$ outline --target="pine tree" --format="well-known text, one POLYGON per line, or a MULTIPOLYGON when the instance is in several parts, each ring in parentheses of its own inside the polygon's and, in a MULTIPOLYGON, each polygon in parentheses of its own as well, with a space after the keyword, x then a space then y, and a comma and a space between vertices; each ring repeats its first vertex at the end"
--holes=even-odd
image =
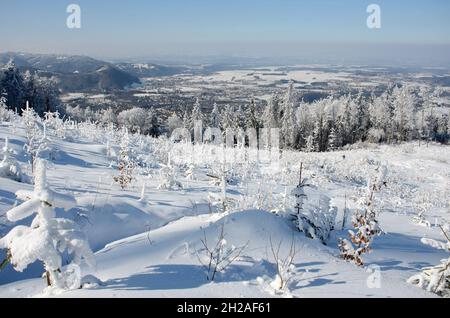
POLYGON ((39 158, 36 163, 34 191, 18 191, 16 194, 18 198, 26 202, 8 211, 7 216, 11 222, 16 222, 24 219, 36 213, 37 214, 30 226, 19 225, 14 228, 4 237, 0 241, 0 249, 7 249, 7 262, 11 263, 16 270, 21 272, 36 261, 42 261, 45 269, 45 275, 48 286, 61 289, 79 289, 81 284, 80 263, 84 259, 89 266, 94 264, 93 254, 85 236, 74 221, 62 218, 56 218, 55 208, 69 209, 75 206, 77 201, 72 197, 57 193, 49 189, 46 177, 46 162, 39 158), (66 252, 72 256, 72 263, 63 269, 62 255, 66 252))
POLYGON ((263 114, 263 124, 265 128, 280 128, 279 117, 279 100, 277 96, 273 95, 269 100, 263 114))
POLYGON ((12 59, 3 67, 3 76, 0 82, 0 86, 6 99, 6 103, 8 108, 21 114, 21 108, 24 103, 23 95, 25 88, 23 81, 23 78, 18 68, 12 59))
POLYGON ((330 131, 330 133, 328 137, 328 150, 333 151, 337 150, 339 146, 339 143, 335 128, 333 126, 330 131))
POLYGON ((196 121, 200 121, 204 122, 204 114, 203 116, 202 108, 200 102, 200 98, 197 98, 194 104, 190 118, 190 121, 189 126, 193 128, 196 121))
POLYGON ((220 114, 217 103, 214 103, 213 108, 210 114, 209 127, 212 128, 220 128, 220 114))

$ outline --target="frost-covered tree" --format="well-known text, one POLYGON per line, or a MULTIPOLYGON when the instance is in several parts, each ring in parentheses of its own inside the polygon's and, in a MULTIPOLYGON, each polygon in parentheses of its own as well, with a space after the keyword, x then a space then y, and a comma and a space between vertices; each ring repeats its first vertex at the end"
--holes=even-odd
POLYGON ((84 233, 80 230, 76 223, 68 219, 56 217, 55 208, 71 208, 77 204, 73 197, 57 193, 49 188, 46 177, 46 165, 43 159, 36 160, 35 183, 34 191, 18 191, 16 194, 18 198, 26 202, 8 211, 7 216, 11 222, 16 222, 36 214, 30 226, 20 225, 15 227, 5 236, 0 241, 0 248, 7 249, 7 262, 11 263, 16 271, 23 271, 31 264, 37 261, 43 262, 45 270, 45 276, 48 286, 60 289, 76 289, 81 287, 80 261, 85 260, 88 265, 94 265, 94 258, 84 233), (70 266, 63 267, 63 255, 66 251, 72 257, 70 266))
POLYGON ((27 178, 22 172, 21 168, 18 162, 12 157, 13 151, 9 146, 9 140, 6 136, 4 146, 2 150, 3 152, 3 158, 0 162, 0 177, 7 178, 20 182, 26 182, 27 178))
POLYGON ((279 99, 277 95, 272 95, 268 102, 263 115, 263 124, 265 128, 280 128, 280 112, 279 99))
POLYGON ((183 122, 181 118, 176 114, 174 112, 167 120, 167 128, 169 132, 169 136, 175 129, 183 128, 183 122))
POLYGON ((214 103, 213 108, 210 114, 209 119, 209 127, 214 128, 218 128, 220 127, 220 123, 221 117, 220 119, 220 114, 217 103, 214 103))
POLYGON ((371 245, 375 237, 381 235, 383 232, 379 225, 377 214, 374 206, 375 200, 375 193, 380 191, 386 184, 386 173, 387 171, 385 166, 381 166, 379 169, 378 176, 374 179, 369 179, 367 193, 361 203, 361 208, 357 210, 352 219, 354 230, 349 230, 349 236, 351 241, 344 239, 339 239, 339 246, 341 253, 341 257, 346 260, 353 261, 357 266, 364 266, 362 255, 371 252, 371 245))
POLYGON ((134 178, 134 174, 135 164, 131 154, 129 133, 127 129, 123 127, 122 132, 122 136, 120 144, 120 148, 117 168, 119 172, 119 175, 113 177, 114 181, 120 185, 123 190, 132 182, 134 178))
MULTIPOLYGON (((12 118, 13 114, 13 112, 9 110, 8 109, 6 103, 7 101, 5 97, 0 94, 0 121, 8 121, 12 118)), ((1 89, 0 92, 1 94, 1 89)))
POLYGON ((410 87, 404 86, 400 88, 396 87, 393 92, 393 101, 394 105, 393 120, 395 127, 397 138, 400 141, 406 141, 410 140, 414 137, 415 129, 415 116, 416 108, 417 104, 416 97, 413 93, 410 87))
POLYGON ((293 148, 297 146, 298 130, 297 123, 295 113, 295 95, 292 82, 291 83, 284 97, 281 109, 280 116, 280 122, 281 128, 280 130, 281 144, 283 148, 293 148))
POLYGON ((204 122, 204 115, 202 109, 201 103, 200 102, 200 98, 197 98, 193 106, 192 112, 190 118, 190 122, 189 126, 193 128, 196 121, 200 121, 204 122))
MULTIPOLYGON (((438 266, 424 268, 420 274, 415 275, 408 279, 409 283, 417 285, 422 288, 444 297, 450 297, 450 258, 441 261, 441 264, 437 265, 438 266)), ((450 237, 446 230, 442 225, 440 227, 447 242, 443 242, 427 238, 423 238, 421 242, 426 245, 442 250, 450 252, 450 237)))
POLYGON ((158 189, 171 190, 178 190, 183 188, 183 185, 177 179, 178 175, 178 171, 177 167, 173 164, 171 160, 170 153, 169 154, 167 164, 162 164, 162 168, 160 170, 160 174, 161 180, 159 186, 158 184, 158 189))
POLYGON ((23 77, 20 72, 18 68, 12 59, 2 68, 3 77, 1 77, 0 86, 2 90, 0 93, 3 93, 7 101, 6 101, 8 108, 13 110, 20 114, 21 112, 21 108, 24 102, 23 96, 25 87, 23 81, 23 77))
POLYGON ((119 124, 123 127, 127 128, 131 132, 147 134, 147 133, 153 136, 159 136, 159 124, 153 109, 147 110, 140 108, 131 108, 133 109, 123 111, 118 115, 117 119, 119 124))
POLYGON ((328 137, 328 150, 333 151, 335 151, 339 146, 339 142, 336 130, 333 126, 328 137))
POLYGON ((109 108, 102 110, 100 116, 100 122, 105 125, 107 126, 113 124, 113 125, 117 123, 118 120, 114 110, 110 107, 109 108))
POLYGON ((234 128, 235 126, 235 120, 234 107, 228 104, 223 108, 223 109, 220 116, 220 127, 224 132, 229 128, 234 128))
POLYGON ((41 132, 41 126, 46 127, 41 125, 41 120, 35 111, 31 108, 27 101, 26 105, 26 109, 22 109, 22 120, 24 124, 26 129, 26 133, 27 141, 24 148, 30 157, 30 162, 33 172, 34 170, 34 162, 40 155, 44 150, 48 149, 48 146, 46 142, 46 136, 42 130, 41 132))
POLYGON ((323 210, 323 204, 321 203, 319 208, 304 209, 304 205, 307 198, 305 191, 306 187, 311 187, 313 186, 307 183, 307 179, 302 177, 303 171, 303 164, 300 165, 300 177, 298 186, 292 190, 291 195, 295 197, 294 219, 294 223, 297 229, 311 239, 318 239, 325 244, 329 237, 330 233, 334 228, 336 214, 334 210, 328 211, 323 210))

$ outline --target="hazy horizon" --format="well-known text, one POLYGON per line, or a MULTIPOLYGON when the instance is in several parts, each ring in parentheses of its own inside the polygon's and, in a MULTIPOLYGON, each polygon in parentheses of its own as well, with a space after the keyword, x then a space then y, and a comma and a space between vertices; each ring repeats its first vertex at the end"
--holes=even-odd
POLYGON ((9 30, 0 34, 0 52, 26 52, 31 53, 84 55, 106 60, 154 60, 195 63, 209 60, 232 59, 238 61, 245 58, 267 62, 358 64, 450 65, 450 22, 447 18, 450 12, 450 2, 439 0, 423 1, 349 0, 344 3, 330 0, 305 1, 299 0, 287 0, 282 2, 274 0, 253 0, 243 1, 231 0, 226 2, 199 0, 188 3, 180 0, 158 1, 148 1, 138 0, 124 4, 120 1, 97 0, 59 1, 44 0, 37 2, 18 0, 2 3, 0 14, 0 30, 9 30), (71 2, 81 6, 81 29, 69 29, 66 24, 67 16, 66 8, 71 2), (369 15, 366 10, 370 3, 378 4, 381 9, 381 29, 368 29, 366 22, 369 15))

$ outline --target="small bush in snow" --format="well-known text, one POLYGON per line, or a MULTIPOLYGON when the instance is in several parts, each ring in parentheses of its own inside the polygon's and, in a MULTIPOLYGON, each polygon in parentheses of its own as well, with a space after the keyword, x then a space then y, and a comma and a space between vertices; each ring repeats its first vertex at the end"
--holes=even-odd
POLYGON ((161 181, 158 187, 158 189, 170 190, 175 190, 182 189, 183 185, 178 181, 177 180, 177 174, 178 174, 176 166, 172 164, 169 154, 167 165, 162 165, 162 167, 160 171, 161 181))
POLYGON ((296 188, 294 188, 291 194, 295 197, 295 210, 296 212, 293 216, 295 225, 299 231, 305 233, 306 236, 312 239, 319 239, 325 244, 329 237, 331 232, 334 228, 335 223, 336 213, 334 209, 325 212, 323 209, 324 204, 321 203, 319 208, 309 209, 304 209, 304 202, 307 198, 305 191, 305 187, 312 187, 307 183, 307 179, 302 179, 302 172, 303 166, 301 163, 300 170, 300 181, 296 188))
POLYGON ((133 181, 133 173, 135 165, 130 155, 129 141, 129 137, 128 133, 125 128, 120 145, 119 160, 118 167, 119 175, 113 178, 115 182, 119 184, 122 189, 127 188, 129 184, 133 181))
POLYGON ((201 241, 203 247, 201 251, 200 251, 202 255, 197 254, 198 259, 201 264, 205 268, 207 280, 209 281, 213 281, 218 273, 222 272, 241 256, 241 255, 246 248, 248 244, 240 247, 236 247, 233 245, 229 246, 225 238, 224 225, 222 225, 219 230, 215 245, 210 245, 207 239, 206 233, 204 233, 204 237, 201 241))
POLYGON ((76 203, 73 197, 60 194, 48 189, 46 178, 46 162, 38 158, 36 162, 35 185, 34 191, 20 191, 16 192, 17 197, 26 202, 6 212, 8 219, 12 222, 20 221, 36 213, 36 217, 32 221, 31 226, 20 225, 15 227, 4 237, 0 239, 0 249, 7 249, 7 259, 1 264, 11 263, 16 270, 21 272, 31 264, 37 261, 43 262, 45 270, 44 275, 48 285, 58 289, 72 289, 80 287, 81 276, 79 265, 83 258, 89 265, 93 265, 93 255, 85 236, 73 221, 62 218, 56 218, 55 207, 64 208, 73 207, 76 203), (62 266, 62 253, 67 251, 72 257, 72 263, 64 268, 62 266))
POLYGON ((29 179, 22 172, 20 166, 16 160, 10 156, 13 152, 9 147, 9 141, 7 137, 5 139, 5 144, 3 148, 3 159, 0 163, 0 177, 8 178, 20 182, 25 182, 29 179))
POLYGON ((355 214, 352 219, 352 221, 355 231, 349 230, 350 241, 346 239, 340 239, 339 244, 340 254, 343 259, 355 262, 356 265, 363 266, 362 255, 371 251, 371 245, 375 237, 381 235, 383 232, 379 225, 374 207, 374 197, 375 193, 381 190, 382 186, 386 185, 385 181, 386 171, 385 167, 381 165, 377 178, 368 182, 368 192, 363 201, 363 206, 355 214))
MULTIPOLYGON (((409 283, 417 285, 421 288, 425 289, 430 292, 432 292, 444 297, 450 297, 450 258, 441 261, 441 264, 433 267, 424 268, 420 274, 415 275, 408 279, 409 283)), ((450 237, 441 225, 442 234, 443 233, 447 241, 446 243, 430 239, 422 238, 422 243, 441 250, 445 250, 450 252, 450 237)))
POLYGON ((280 256, 280 251, 282 244, 281 240, 278 245, 274 246, 271 236, 270 238, 270 245, 271 253, 276 265, 277 274, 275 280, 271 284, 272 287, 277 290, 284 290, 287 286, 293 276, 293 272, 295 268, 294 261, 296 253, 295 241, 293 237, 287 254, 284 258, 280 256))

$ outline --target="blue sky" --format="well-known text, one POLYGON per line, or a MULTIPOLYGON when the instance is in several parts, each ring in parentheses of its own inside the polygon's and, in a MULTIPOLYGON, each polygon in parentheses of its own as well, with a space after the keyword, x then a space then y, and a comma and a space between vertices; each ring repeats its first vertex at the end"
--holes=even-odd
MULTIPOLYGON (((74 0, 70 1, 60 0, 0 0, 0 51, 27 51, 31 52, 85 54, 100 57, 127 57, 177 55, 216 55, 293 56, 309 50, 309 55, 314 55, 316 50, 345 55, 347 51, 362 48, 362 55, 380 47, 386 55, 389 51, 414 47, 435 52, 450 47, 450 0, 370 0, 175 0, 74 0), (80 4, 82 11, 82 27, 79 31, 66 28, 66 6, 71 3, 80 4), (378 30, 368 29, 366 25, 366 8, 369 3, 379 4, 382 11, 382 28, 378 30)), ((447 55, 448 51, 436 53, 447 55)))

